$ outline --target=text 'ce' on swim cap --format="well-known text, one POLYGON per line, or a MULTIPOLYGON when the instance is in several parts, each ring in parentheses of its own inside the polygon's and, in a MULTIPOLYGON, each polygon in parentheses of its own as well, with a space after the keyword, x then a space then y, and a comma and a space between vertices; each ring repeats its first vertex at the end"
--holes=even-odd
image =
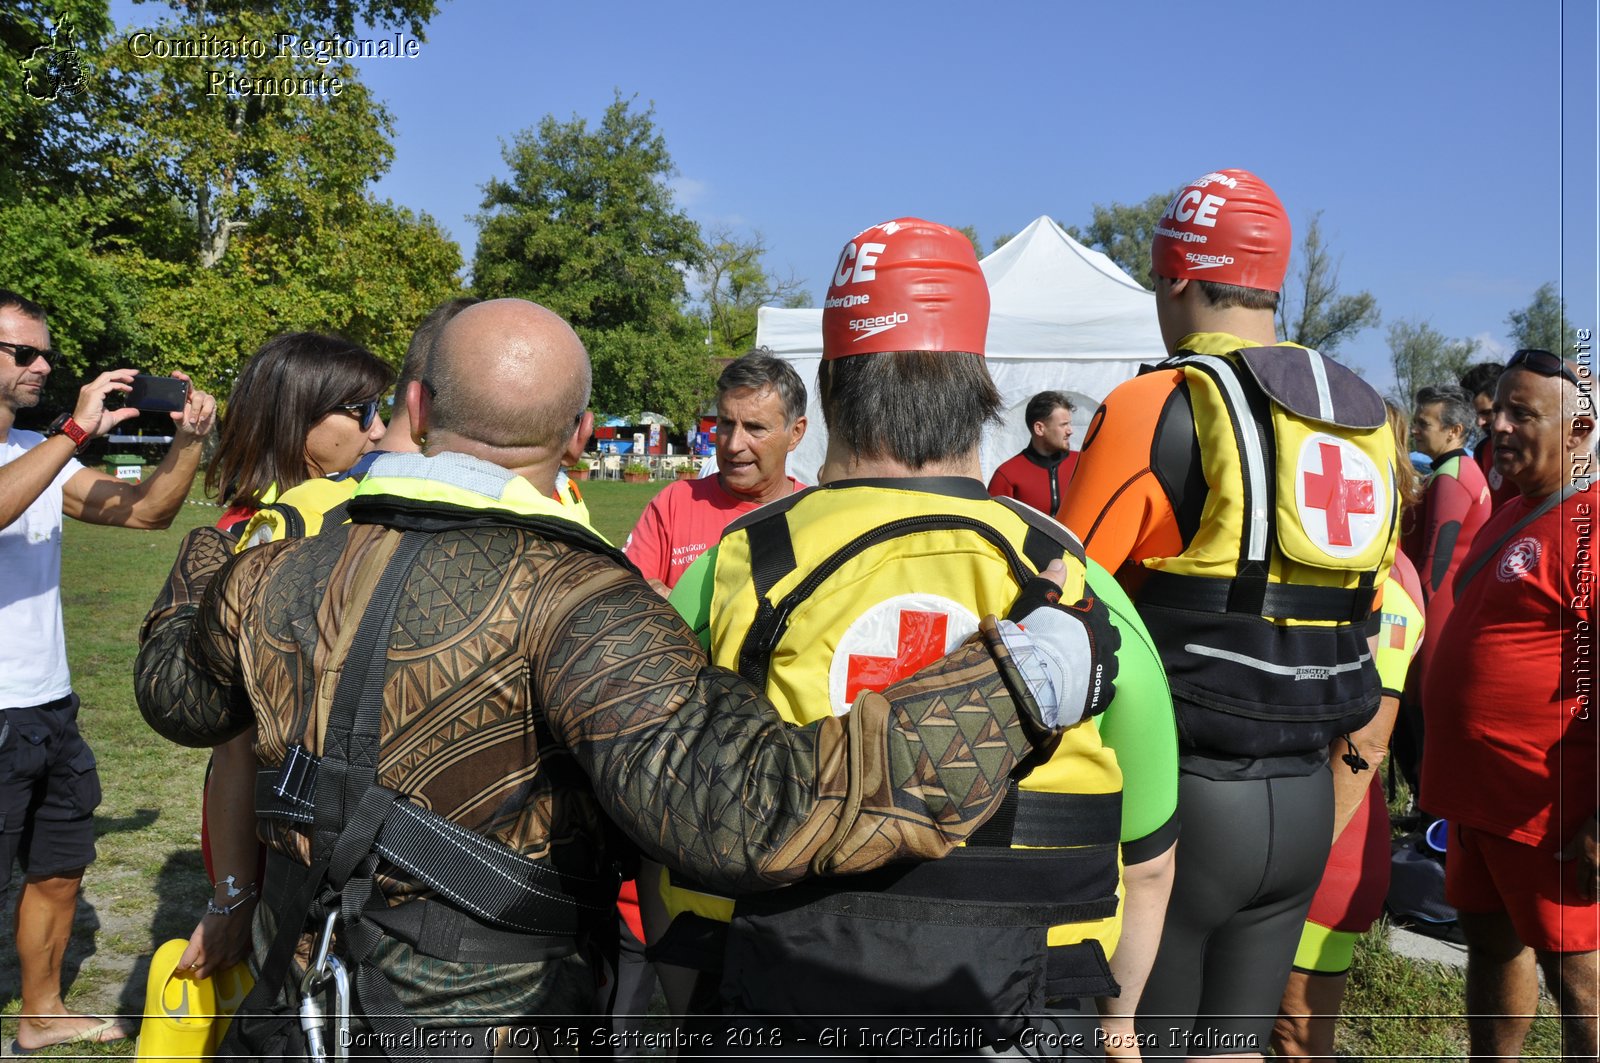
POLYGON ((1152 244, 1152 273, 1170 279, 1191 278, 1275 292, 1281 292, 1290 252, 1291 226, 1285 209, 1270 187, 1257 176, 1245 170, 1229 169, 1206 174, 1180 190, 1157 223, 1152 244))
POLYGON ((836 264, 823 309, 823 359, 830 360, 860 354, 905 351, 964 352, 984 354, 990 307, 989 290, 970 239, 954 229, 918 218, 901 218, 868 228, 845 245, 836 264))

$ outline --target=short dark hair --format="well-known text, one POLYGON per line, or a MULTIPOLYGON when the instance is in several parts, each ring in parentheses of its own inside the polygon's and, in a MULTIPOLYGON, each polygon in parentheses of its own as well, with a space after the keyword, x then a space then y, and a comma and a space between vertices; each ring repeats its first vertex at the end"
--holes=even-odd
POLYGON ((726 366, 718 377, 717 394, 719 398, 728 392, 747 388, 757 391, 772 388, 777 392, 783 405, 787 425, 792 425, 805 414, 807 406, 807 392, 802 380, 789 362, 777 356, 765 346, 752 348, 726 366))
POLYGON ((1431 385, 1420 388, 1415 395, 1415 408, 1420 411, 1424 406, 1439 404, 1441 424, 1445 427, 1457 426, 1469 433, 1477 428, 1477 414, 1472 402, 1472 395, 1457 385, 1431 385))
POLYGON ((38 303, 8 289, 0 288, 0 310, 14 309, 26 317, 42 323, 46 321, 46 312, 44 307, 38 303))
POLYGON ((1499 378, 1504 369, 1503 364, 1495 362, 1481 362, 1468 367, 1459 380, 1460 387, 1466 391, 1469 396, 1474 398, 1479 394, 1493 396, 1499 378))
POLYGON ((868 354, 823 361, 818 369, 818 387, 823 414, 830 436, 840 439, 851 452, 864 458, 896 460, 914 470, 968 453, 978 447, 985 424, 998 424, 1002 399, 979 353, 905 351, 868 354))
POLYGON ((410 341, 396 381, 397 404, 403 403, 403 391, 409 383, 422 379, 426 374, 427 362, 437 335, 444 325, 463 310, 482 301, 478 298, 467 296, 453 299, 441 304, 433 309, 418 326, 410 341))
POLYGON ((1064 392, 1049 390, 1034 395, 1028 402, 1024 410, 1025 424, 1031 430, 1032 424, 1048 419, 1056 409, 1064 408, 1070 412, 1076 411, 1076 406, 1064 392))
POLYGON ((394 370, 357 343, 335 336, 303 332, 281 334, 267 341, 247 361, 237 377, 228 400, 216 450, 208 465, 205 482, 208 493, 221 492, 224 503, 259 506, 268 488, 275 485, 280 494, 312 477, 305 455, 305 441, 313 425, 340 405, 382 398, 394 382, 394 370))
POLYGON ((1209 304, 1215 309, 1239 308, 1253 310, 1264 310, 1276 312, 1280 298, 1280 293, 1271 291, 1197 279, 1193 282, 1206 297, 1209 304))

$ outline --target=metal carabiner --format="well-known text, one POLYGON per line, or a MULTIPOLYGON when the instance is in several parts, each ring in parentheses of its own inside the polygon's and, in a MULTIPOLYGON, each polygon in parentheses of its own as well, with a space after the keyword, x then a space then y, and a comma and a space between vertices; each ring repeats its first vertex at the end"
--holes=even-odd
POLYGON ((316 978, 313 972, 308 970, 302 981, 299 1008, 300 1023, 305 1036, 308 1060, 312 1063, 325 1063, 328 1057, 324 1028, 326 1024, 326 1017, 319 1001, 321 980, 316 978))
POLYGON ((329 955, 326 961, 333 984, 334 1026, 334 1060, 348 1061, 351 1041, 351 987, 349 974, 344 964, 335 956, 329 955))
MULTIPOLYGON (((326 1015, 320 1003, 320 994, 331 976, 337 985, 342 978, 344 985, 344 993, 348 998, 348 978, 337 958, 330 955, 332 932, 337 913, 337 909, 330 909, 314 948, 312 960, 301 979, 299 1009, 300 1023, 306 1039, 308 1058, 314 1063, 325 1063, 328 1057, 325 1033, 326 1015), (336 965, 337 974, 330 971, 330 965, 336 965)), ((347 1002, 343 1011, 348 1012, 347 1002)))

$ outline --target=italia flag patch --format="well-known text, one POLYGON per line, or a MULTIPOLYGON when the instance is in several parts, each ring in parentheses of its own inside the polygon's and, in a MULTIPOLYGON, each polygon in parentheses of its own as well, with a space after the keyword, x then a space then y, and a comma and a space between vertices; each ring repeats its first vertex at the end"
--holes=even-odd
POLYGON ((1347 558, 1362 554, 1387 527, 1389 503, 1387 480, 1373 461, 1352 443, 1319 432, 1310 436, 1300 449, 1295 478, 1295 500, 1297 516, 1310 541, 1330 557, 1347 558))
POLYGON ((896 595, 872 606, 851 623, 840 640, 829 669, 829 694, 835 716, 843 716, 849 711, 857 695, 864 690, 879 691, 910 676, 950 653, 978 628, 979 618, 970 610, 950 598, 928 593, 896 595))

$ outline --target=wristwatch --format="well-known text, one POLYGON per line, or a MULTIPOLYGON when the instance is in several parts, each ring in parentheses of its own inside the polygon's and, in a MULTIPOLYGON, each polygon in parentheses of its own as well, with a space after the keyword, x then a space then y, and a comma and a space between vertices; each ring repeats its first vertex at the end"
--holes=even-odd
POLYGON ((75 446, 75 452, 81 452, 91 439, 90 433, 75 421, 70 413, 63 413, 52 422, 43 434, 46 438, 61 434, 65 435, 72 440, 75 446))

